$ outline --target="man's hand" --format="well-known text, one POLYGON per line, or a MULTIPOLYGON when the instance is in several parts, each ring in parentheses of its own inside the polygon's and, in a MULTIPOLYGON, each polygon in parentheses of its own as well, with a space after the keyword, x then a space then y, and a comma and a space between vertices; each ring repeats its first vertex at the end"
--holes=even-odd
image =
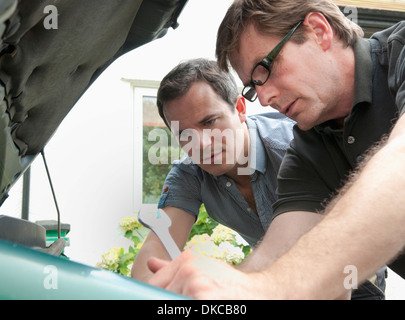
POLYGON ((185 251, 178 258, 171 262, 166 261, 154 258, 148 259, 148 267, 155 273, 148 283, 195 299, 266 299, 264 295, 269 284, 261 273, 245 273, 240 271, 225 263, 200 255, 194 254, 189 251, 185 251))

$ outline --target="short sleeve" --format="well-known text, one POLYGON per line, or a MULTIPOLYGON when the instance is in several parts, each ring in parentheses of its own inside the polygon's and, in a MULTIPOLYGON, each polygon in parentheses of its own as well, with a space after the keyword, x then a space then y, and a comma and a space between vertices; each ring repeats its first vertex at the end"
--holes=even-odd
POLYGON ((192 170, 197 168, 190 168, 190 170, 183 170, 181 166, 189 166, 179 163, 181 164, 174 164, 166 179, 162 190, 162 194, 157 207, 162 208, 170 206, 178 208, 187 212, 196 217, 198 216, 199 210, 202 203, 201 198, 201 185, 196 169, 194 175, 192 170))
POLYGON ((401 116, 405 111, 405 45, 403 45, 396 66, 395 76, 398 89, 398 91, 396 97, 396 103, 399 109, 401 116))
POLYGON ((395 101, 401 115, 405 112, 405 22, 400 22, 396 27, 388 39, 389 69, 389 85, 395 97, 395 101))

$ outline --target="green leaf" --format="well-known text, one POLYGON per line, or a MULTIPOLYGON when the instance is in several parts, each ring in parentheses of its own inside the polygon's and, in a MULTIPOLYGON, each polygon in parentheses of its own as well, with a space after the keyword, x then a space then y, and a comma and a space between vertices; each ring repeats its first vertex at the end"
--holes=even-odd
POLYGON ((207 213, 204 205, 203 204, 200 208, 199 214, 198 218, 193 227, 190 234, 189 239, 189 240, 196 235, 200 235, 206 233, 211 236, 213 230, 218 224, 219 223, 215 221, 209 217, 207 213))
POLYGON ((133 232, 132 230, 127 230, 129 231, 126 231, 124 235, 125 237, 126 238, 130 240, 131 240, 131 239, 133 232))
POLYGON ((251 247, 249 246, 244 246, 242 249, 243 252, 245 256, 245 259, 248 257, 251 252, 251 247))

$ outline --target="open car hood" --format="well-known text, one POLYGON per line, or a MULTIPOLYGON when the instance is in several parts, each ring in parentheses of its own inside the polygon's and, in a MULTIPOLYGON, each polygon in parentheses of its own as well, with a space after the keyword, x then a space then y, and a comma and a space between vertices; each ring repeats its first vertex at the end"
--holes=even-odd
POLYGON ((170 27, 177 28, 177 19, 188 0, 0 0, 0 196, 0 205, 4 202, 10 189, 48 142, 62 121, 81 96, 92 83, 116 58, 129 51, 164 35, 170 27))

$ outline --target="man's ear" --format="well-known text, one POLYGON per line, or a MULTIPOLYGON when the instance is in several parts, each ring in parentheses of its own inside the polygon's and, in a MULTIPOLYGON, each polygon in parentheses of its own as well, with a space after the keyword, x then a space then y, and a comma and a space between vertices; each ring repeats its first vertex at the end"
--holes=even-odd
POLYGON ((247 116, 246 113, 246 101, 244 97, 242 96, 238 96, 237 98, 236 105, 236 109, 241 120, 241 122, 243 122, 245 121, 247 116))
POLYGON ((322 13, 316 12, 309 12, 305 18, 304 23, 308 30, 310 35, 313 35, 316 41, 321 48, 325 51, 331 47, 334 35, 333 29, 332 28, 328 21, 322 13))

